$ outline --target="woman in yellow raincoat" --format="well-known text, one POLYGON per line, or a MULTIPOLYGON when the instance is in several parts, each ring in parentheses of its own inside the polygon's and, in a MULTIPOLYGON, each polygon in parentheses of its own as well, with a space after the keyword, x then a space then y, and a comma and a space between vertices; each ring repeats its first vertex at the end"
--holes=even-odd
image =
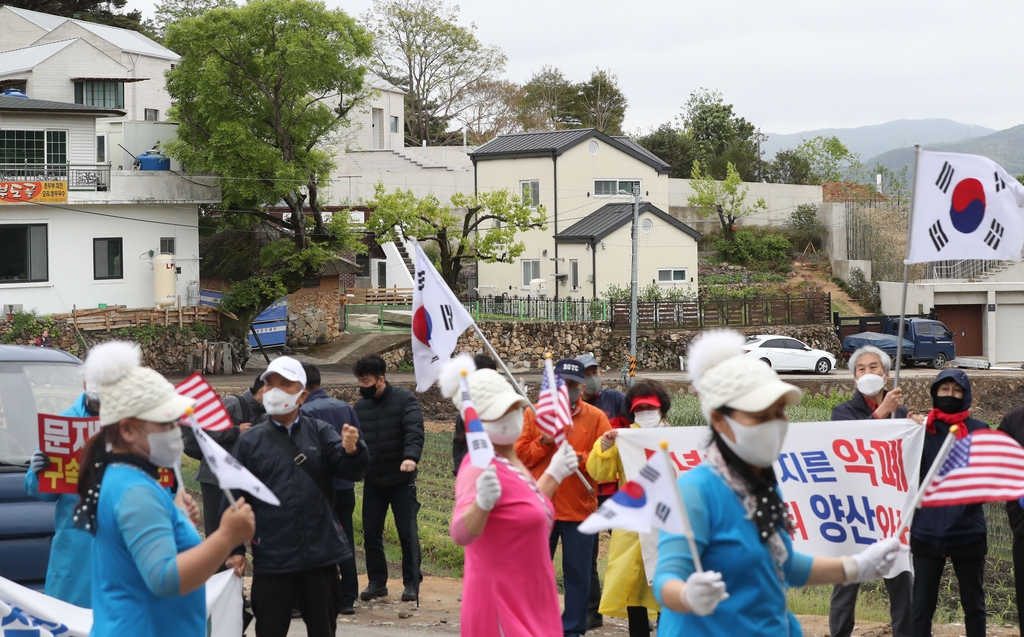
MULTIPOLYGON (((649 618, 655 618, 661 610, 650 585, 645 571, 639 534, 616 529, 612 531, 605 582, 600 601, 599 614, 627 618, 629 625, 629 637, 649 637, 651 633, 649 618)), ((624 402, 633 419, 632 428, 667 427, 665 420, 671 406, 670 396, 658 381, 642 380, 635 385, 626 393, 624 402)), ((596 441, 586 464, 589 475, 599 482, 618 480, 620 488, 627 480, 615 440, 620 430, 612 429, 596 441)))

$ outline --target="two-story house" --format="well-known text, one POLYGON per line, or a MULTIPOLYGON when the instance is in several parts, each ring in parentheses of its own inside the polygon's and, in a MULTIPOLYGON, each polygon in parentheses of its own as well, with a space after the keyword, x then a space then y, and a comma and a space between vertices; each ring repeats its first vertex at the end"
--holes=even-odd
POLYGON ((596 298, 611 285, 629 287, 631 275, 633 191, 641 193, 638 284, 697 290, 697 247, 701 234, 669 215, 669 165, 627 137, 611 137, 591 128, 559 131, 502 135, 470 152, 476 192, 503 189, 518 193, 534 207, 544 206, 548 222, 547 230, 531 230, 516 235, 526 248, 516 263, 478 263, 478 290, 481 295, 545 295, 553 297, 596 298))

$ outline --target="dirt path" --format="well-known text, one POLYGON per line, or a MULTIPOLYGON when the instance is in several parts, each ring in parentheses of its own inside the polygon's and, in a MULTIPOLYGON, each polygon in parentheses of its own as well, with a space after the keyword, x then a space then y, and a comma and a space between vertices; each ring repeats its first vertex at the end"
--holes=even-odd
POLYGON ((811 263, 795 262, 793 272, 788 283, 812 283, 822 292, 831 292, 833 302, 849 312, 844 311, 844 315, 868 315, 869 313, 836 284, 822 274, 817 265, 811 263))

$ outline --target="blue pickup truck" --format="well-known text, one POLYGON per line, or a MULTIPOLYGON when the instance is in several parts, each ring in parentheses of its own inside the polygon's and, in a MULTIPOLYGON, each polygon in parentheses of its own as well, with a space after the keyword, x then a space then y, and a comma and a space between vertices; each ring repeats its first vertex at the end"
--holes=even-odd
POLYGON ((38 444, 38 412, 57 414, 69 408, 82 393, 81 361, 66 352, 50 348, 0 345, 0 576, 39 591, 43 591, 51 541, 54 534, 54 505, 26 495, 23 484, 29 461, 38 444))
MULTIPOLYGON (((912 366, 916 363, 924 363, 941 370, 947 362, 956 358, 956 349, 952 333, 941 321, 919 318, 907 318, 905 322, 903 349, 902 353, 904 366, 912 366)), ((899 317, 886 319, 881 333, 871 332, 849 335, 843 339, 843 355, 847 358, 860 347, 870 344, 881 349, 895 361, 898 339, 899 317)))

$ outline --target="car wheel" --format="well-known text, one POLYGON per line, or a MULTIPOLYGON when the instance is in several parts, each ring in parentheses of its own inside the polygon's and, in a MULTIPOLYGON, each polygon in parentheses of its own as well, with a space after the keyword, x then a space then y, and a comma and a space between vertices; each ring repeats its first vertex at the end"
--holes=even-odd
POLYGON ((941 370, 945 367, 947 360, 945 354, 941 353, 938 353, 931 363, 932 367, 937 370, 941 370))
POLYGON ((770 368, 772 367, 771 361, 767 358, 761 358, 760 361, 764 363, 770 368))
POLYGON ((820 358, 817 362, 815 366, 815 372, 820 375, 828 374, 831 369, 831 364, 828 359, 824 358, 820 358))
POLYGON ((912 367, 914 366, 916 361, 912 358, 908 357, 904 356, 906 357, 903 357, 903 367, 907 368, 912 367))

